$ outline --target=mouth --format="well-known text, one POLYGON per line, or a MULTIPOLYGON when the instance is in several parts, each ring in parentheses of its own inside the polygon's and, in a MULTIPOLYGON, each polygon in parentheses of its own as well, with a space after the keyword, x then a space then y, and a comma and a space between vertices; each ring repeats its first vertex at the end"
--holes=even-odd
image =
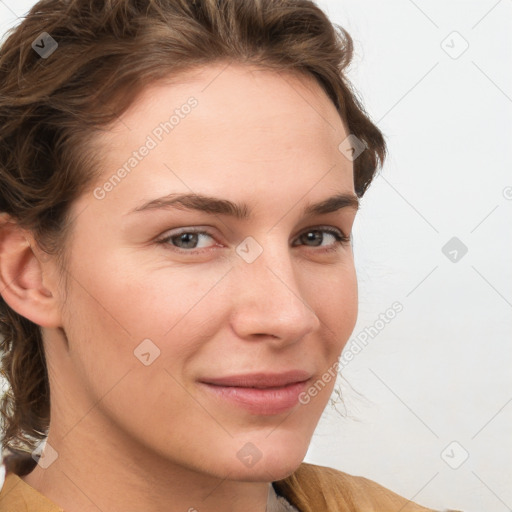
POLYGON ((312 377, 310 373, 294 371, 281 374, 257 374, 226 377, 201 381, 200 385, 218 400, 236 407, 240 407, 255 415, 276 415, 288 411, 297 405, 299 396, 306 388, 312 377))
POLYGON ((256 388, 261 389, 278 388, 305 381, 311 378, 311 372, 296 369, 278 373, 268 373, 262 372, 247 374, 242 374, 222 377, 201 379, 208 384, 232 387, 256 388))

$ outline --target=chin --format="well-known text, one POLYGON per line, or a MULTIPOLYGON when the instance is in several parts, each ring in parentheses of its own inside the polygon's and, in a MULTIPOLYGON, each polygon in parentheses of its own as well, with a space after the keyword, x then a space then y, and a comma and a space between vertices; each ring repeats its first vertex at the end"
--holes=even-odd
POLYGON ((291 454, 287 457, 284 457, 279 460, 272 461, 266 464, 266 472, 268 476, 269 472, 272 476, 272 481, 280 480, 285 478, 292 474, 300 465, 303 461, 306 454, 301 452, 300 454, 295 453, 291 454))
MULTIPOLYGON (((255 448, 255 444, 249 443, 236 453, 237 460, 232 475, 236 473, 235 479, 247 481, 274 481, 284 479, 295 471, 303 461, 309 444, 300 442, 292 436, 286 441, 276 438, 275 442, 270 442, 271 435, 264 443, 261 443, 259 449, 255 448)), ((230 467, 234 466, 231 460, 230 467)))

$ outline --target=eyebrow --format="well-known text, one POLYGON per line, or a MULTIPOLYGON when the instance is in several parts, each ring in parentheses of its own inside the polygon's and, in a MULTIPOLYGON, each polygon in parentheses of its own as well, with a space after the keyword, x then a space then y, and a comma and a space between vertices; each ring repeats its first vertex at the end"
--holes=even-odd
MULTIPOLYGON (((251 216, 251 208, 245 203, 235 203, 229 200, 198 194, 178 194, 172 193, 165 196, 151 200, 128 212, 129 214, 137 212, 159 209, 164 209, 171 208, 200 211, 205 213, 226 215, 241 220, 249 220, 251 216)), ((349 208, 357 211, 360 205, 358 197, 350 193, 344 193, 335 195, 316 203, 310 203, 306 204, 302 211, 304 216, 309 216, 332 213, 344 208, 349 208)))

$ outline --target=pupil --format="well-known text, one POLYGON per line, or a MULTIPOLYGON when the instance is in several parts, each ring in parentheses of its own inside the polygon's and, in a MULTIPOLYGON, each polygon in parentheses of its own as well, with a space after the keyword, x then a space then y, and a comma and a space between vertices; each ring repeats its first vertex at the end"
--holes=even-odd
POLYGON ((316 231, 312 232, 308 232, 306 235, 309 241, 316 242, 314 241, 319 242, 313 245, 320 245, 321 243, 321 236, 320 232, 316 231))
POLYGON ((180 241, 184 243, 186 245, 192 243, 190 242, 195 242, 195 237, 198 235, 194 233, 182 233, 184 234, 180 235, 180 241))

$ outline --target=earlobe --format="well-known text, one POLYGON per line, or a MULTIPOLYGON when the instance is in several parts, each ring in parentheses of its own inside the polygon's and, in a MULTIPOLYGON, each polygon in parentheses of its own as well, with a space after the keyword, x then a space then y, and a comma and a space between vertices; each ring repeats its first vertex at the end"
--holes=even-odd
POLYGON ((0 217, 0 293, 7 304, 17 313, 38 325, 45 327, 59 327, 61 323, 56 293, 45 284, 45 267, 47 263, 38 258, 33 246, 35 242, 28 237, 26 231, 22 230, 16 223, 3 213, 0 217))

